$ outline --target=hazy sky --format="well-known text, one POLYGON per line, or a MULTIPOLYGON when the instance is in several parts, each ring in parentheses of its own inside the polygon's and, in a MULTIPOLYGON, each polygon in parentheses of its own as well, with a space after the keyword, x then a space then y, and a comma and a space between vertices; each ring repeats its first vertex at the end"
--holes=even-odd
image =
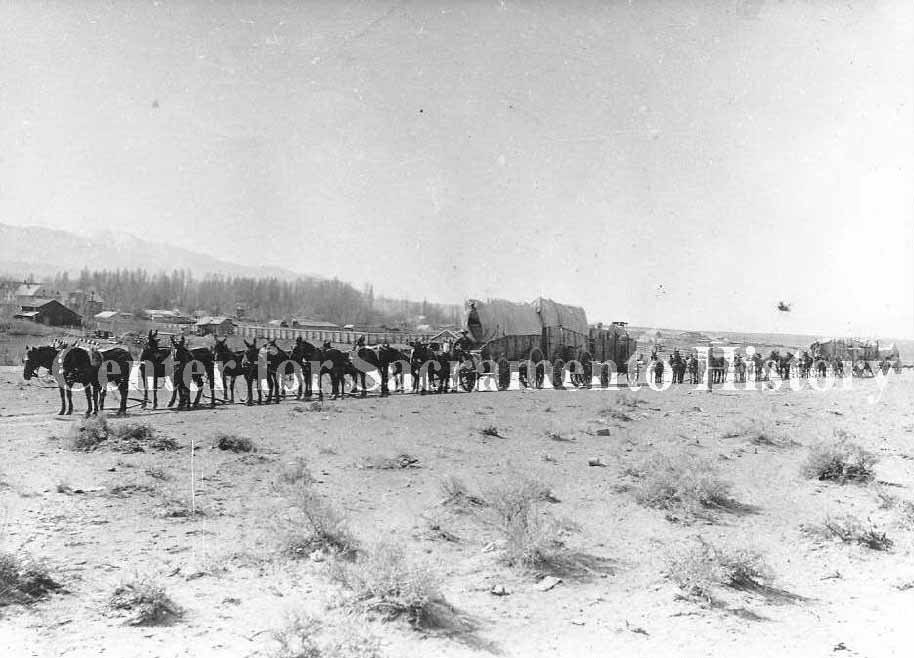
POLYGON ((375 285, 377 292, 446 301, 492 296, 526 300, 541 295, 586 307, 591 321, 623 319, 649 326, 914 336, 914 2, 894 2, 516 2, 163 2, 3 2, 0 13, 0 222, 78 229, 117 228, 250 264, 263 263, 375 285), (794 303, 791 314, 775 310, 780 299, 794 303))

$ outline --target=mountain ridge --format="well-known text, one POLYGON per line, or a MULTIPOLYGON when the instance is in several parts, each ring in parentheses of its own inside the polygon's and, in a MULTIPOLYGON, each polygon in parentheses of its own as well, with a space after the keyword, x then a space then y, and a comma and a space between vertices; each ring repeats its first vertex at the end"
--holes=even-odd
POLYGON ((38 226, 14 226, 0 222, 0 274, 19 278, 31 274, 44 277, 65 271, 77 275, 84 267, 91 270, 143 268, 151 272, 182 270, 189 270, 194 276, 219 275, 289 279, 302 278, 317 279, 322 278, 275 266, 249 266, 170 244, 141 238, 127 232, 77 232, 38 226), (35 258, 25 258, 25 254, 35 254, 35 258))

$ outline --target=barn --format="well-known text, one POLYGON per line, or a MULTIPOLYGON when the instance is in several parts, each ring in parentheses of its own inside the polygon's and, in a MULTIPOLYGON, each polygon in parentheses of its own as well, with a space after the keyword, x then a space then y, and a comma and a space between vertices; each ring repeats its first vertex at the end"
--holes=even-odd
POLYGON ((236 325, 233 319, 226 316, 205 316, 198 319, 196 322, 197 333, 202 336, 203 335, 226 336, 233 335, 236 325))
POLYGON ((50 326, 67 326, 76 327, 82 325, 82 319, 80 315, 56 300, 50 299, 33 299, 21 305, 20 310, 14 317, 20 319, 29 320, 50 326))

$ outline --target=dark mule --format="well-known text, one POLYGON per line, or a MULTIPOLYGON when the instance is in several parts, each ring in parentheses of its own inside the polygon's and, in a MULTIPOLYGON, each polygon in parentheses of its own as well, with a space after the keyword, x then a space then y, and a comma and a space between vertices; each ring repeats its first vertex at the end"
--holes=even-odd
POLYGON ((278 404, 284 395, 282 378, 286 376, 296 374, 298 369, 290 354, 278 346, 275 339, 269 341, 263 350, 266 360, 266 375, 268 390, 266 404, 274 403, 278 404))
MULTIPOLYGON (((24 361, 23 378, 28 381, 37 376, 39 368, 44 368, 57 380, 61 401, 61 407, 58 414, 63 415, 67 413, 66 393, 63 380, 60 376, 57 359, 60 349, 56 342, 55 345, 49 345, 33 347, 26 346, 26 354, 24 361)), ((72 400, 69 406, 69 413, 72 413, 72 400)))
POLYGON ((219 364, 223 391, 223 401, 234 403, 235 384, 237 377, 244 375, 244 350, 234 351, 228 347, 226 338, 216 338, 212 349, 214 361, 219 364))
POLYGON ((171 340, 174 350, 174 376, 175 388, 179 398, 178 409, 187 409, 198 406, 203 393, 204 383, 204 374, 208 382, 210 393, 210 407, 214 407, 216 403, 214 389, 215 379, 212 353, 209 348, 203 347, 190 349, 186 348, 186 339, 183 335, 178 341, 172 336, 171 340), (190 397, 190 385, 191 381, 197 388, 196 396, 191 406, 190 397), (204 373, 198 372, 201 365, 204 373))
POLYGON ((686 363, 678 350, 674 350, 673 356, 670 359, 670 365, 672 373, 672 383, 677 384, 682 384, 683 382, 686 369, 686 363))
MULTIPOLYGON (((322 351, 314 345, 306 341, 298 335, 289 358, 301 367, 295 372, 299 382, 297 398, 311 398, 313 394, 312 378, 313 374, 312 364, 321 364, 323 360, 322 351)), ((318 386, 319 399, 323 399, 322 389, 318 386)))
POLYGON ((75 346, 73 347, 64 347, 58 357, 60 368, 60 376, 63 382, 63 386, 60 390, 62 406, 66 397, 66 414, 69 415, 73 413, 72 388, 76 383, 82 385, 86 396, 87 406, 86 417, 97 414, 98 408, 98 391, 97 378, 101 362, 100 357, 97 353, 91 354, 88 350, 75 346))
POLYGON ((246 348, 243 352, 241 363, 242 373, 246 382, 247 394, 246 404, 249 406, 253 405, 253 387, 256 383, 257 393, 257 404, 262 404, 262 390, 260 372, 260 349, 256 344, 256 337, 252 342, 244 341, 246 348))
POLYGON ((160 346, 158 338, 158 330, 150 330, 140 356, 139 377, 143 387, 143 393, 142 408, 146 408, 148 400, 147 364, 152 371, 153 383, 153 409, 157 409, 157 402, 158 380, 172 378, 172 395, 167 407, 173 407, 177 394, 174 375, 174 365, 171 359, 172 349, 160 346))
POLYGON ((401 351, 386 345, 367 347, 360 340, 351 363, 355 381, 352 393, 358 393, 358 382, 361 381, 361 396, 365 397, 367 393, 366 378, 368 372, 377 371, 380 379, 380 397, 390 396, 389 381, 392 367, 394 372, 395 382, 399 382, 399 390, 402 390, 402 376, 404 369, 404 364, 408 364, 409 360, 401 351))
POLYGON ((318 379, 318 388, 322 389, 322 383, 323 375, 328 374, 331 379, 331 399, 336 399, 344 395, 344 377, 348 368, 351 374, 351 363, 347 355, 340 350, 332 347, 329 341, 326 341, 323 346, 321 352, 323 359, 321 363, 318 379))
POLYGON ((104 411, 106 394, 109 382, 115 384, 120 397, 119 406, 116 416, 126 416, 126 408, 128 397, 130 374, 133 362, 131 354, 127 349, 120 347, 113 347, 99 351, 92 349, 90 353, 95 361, 99 360, 95 355, 96 351, 100 358, 100 362, 94 380, 98 388, 98 411, 104 411))
POLYGON ((437 362, 436 356, 428 344, 421 342, 411 343, 412 349, 410 356, 410 370, 412 382, 412 392, 425 395, 427 389, 433 388, 434 379, 437 362))

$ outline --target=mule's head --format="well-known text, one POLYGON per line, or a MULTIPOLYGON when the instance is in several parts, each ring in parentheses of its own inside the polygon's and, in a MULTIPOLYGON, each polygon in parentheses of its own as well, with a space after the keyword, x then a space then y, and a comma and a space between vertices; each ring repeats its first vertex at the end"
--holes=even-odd
POLYGON ((244 359, 248 362, 253 363, 257 361, 260 349, 256 343, 257 339, 255 337, 251 343, 244 339, 245 350, 244 359))
POLYGON ((32 377, 37 375, 37 370, 40 365, 37 359, 37 348, 26 345, 26 350, 25 355, 23 358, 23 378, 29 381, 32 377))

